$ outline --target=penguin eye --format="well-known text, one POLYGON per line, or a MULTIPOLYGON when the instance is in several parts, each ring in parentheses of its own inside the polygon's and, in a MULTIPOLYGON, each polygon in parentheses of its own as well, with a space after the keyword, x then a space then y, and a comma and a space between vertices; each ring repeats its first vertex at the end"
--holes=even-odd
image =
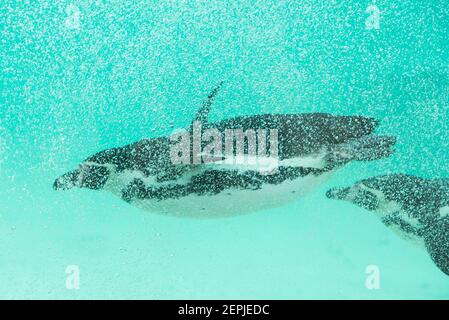
POLYGON ((357 194, 354 200, 354 203, 370 211, 375 210, 379 207, 379 202, 376 195, 373 193, 369 191, 365 190, 360 190, 357 194))
POLYGON ((104 185, 108 179, 110 171, 106 167, 102 166, 88 165, 82 165, 80 169, 80 174, 79 178, 80 182, 80 186, 91 189, 101 189, 104 185))
POLYGON ((377 179, 370 179, 363 181, 363 182, 364 187, 371 188, 369 189, 381 190, 381 188, 380 181, 377 179))

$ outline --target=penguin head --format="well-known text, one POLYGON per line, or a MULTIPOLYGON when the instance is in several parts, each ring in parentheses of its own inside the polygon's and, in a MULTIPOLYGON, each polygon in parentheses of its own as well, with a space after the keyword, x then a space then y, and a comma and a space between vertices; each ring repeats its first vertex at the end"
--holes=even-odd
POLYGON ((54 190, 67 190, 75 187, 84 188, 95 189, 93 190, 101 189, 106 183, 109 178, 110 173, 110 169, 105 166, 106 165, 90 162, 85 162, 80 164, 79 168, 64 174, 55 180, 53 186, 54 190))
POLYGON ((333 188, 327 191, 326 196, 331 199, 348 201, 370 211, 374 211, 379 208, 383 198, 381 189, 376 182, 371 179, 369 179, 360 181, 349 187, 333 188))

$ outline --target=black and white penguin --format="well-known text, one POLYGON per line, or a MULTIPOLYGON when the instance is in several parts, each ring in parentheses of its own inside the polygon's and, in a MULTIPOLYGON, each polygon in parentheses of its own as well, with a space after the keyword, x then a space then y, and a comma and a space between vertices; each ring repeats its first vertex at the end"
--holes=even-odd
POLYGON ((405 239, 423 245, 437 266, 445 273, 449 275, 449 179, 426 179, 404 174, 391 174, 383 176, 369 178, 356 183, 350 187, 330 189, 326 194, 328 198, 348 201, 366 209, 376 214, 384 224, 405 239))
POLYGON ((280 206, 294 200, 312 190, 328 179, 335 171, 353 160, 370 161, 390 156, 396 138, 389 136, 380 136, 373 133, 378 124, 374 118, 359 116, 340 116, 320 113, 304 114, 266 114, 237 117, 213 123, 206 122, 214 98, 219 90, 221 83, 208 97, 189 127, 183 131, 194 137, 198 130, 210 133, 205 140, 203 135, 199 148, 189 136, 188 155, 181 163, 173 157, 175 148, 179 147, 179 141, 171 136, 165 136, 142 140, 126 146, 104 150, 84 160, 78 168, 63 175, 54 181, 54 189, 61 190, 77 187, 110 191, 128 203, 152 212, 181 216, 219 217, 261 210, 280 206), (237 152, 237 141, 232 136, 230 145, 226 139, 229 131, 246 133, 240 150, 244 153, 237 152), (256 150, 250 147, 250 132, 257 133, 256 150), (208 161, 197 161, 203 159, 205 150, 209 150, 208 161), (220 150, 223 145, 231 146, 231 152, 220 150), (219 147, 209 148, 212 142, 218 143, 219 147))

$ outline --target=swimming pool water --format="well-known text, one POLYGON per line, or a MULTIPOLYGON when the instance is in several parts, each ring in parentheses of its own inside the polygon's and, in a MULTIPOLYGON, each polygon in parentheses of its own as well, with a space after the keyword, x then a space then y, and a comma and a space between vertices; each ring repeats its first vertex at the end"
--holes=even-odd
POLYGON ((79 299, 131 298, 168 299, 174 298, 359 299, 445 299, 449 297, 449 278, 435 267, 425 251, 402 240, 364 210, 350 204, 327 199, 323 193, 332 186, 345 185, 369 176, 398 172, 430 178, 448 177, 449 61, 449 8, 445 1, 227 1, 6 1, 1 4, 0 187, 0 298, 79 299), (80 189, 62 193, 53 191, 53 180, 92 154, 108 148, 125 145, 144 138, 165 135, 188 125, 210 90, 220 81, 225 82, 211 109, 210 121, 251 114, 325 112, 334 114, 374 116, 382 122, 378 132, 398 136, 395 154, 388 159, 348 165, 312 195, 285 206, 238 217, 212 220, 170 218, 141 211, 106 193, 80 189), (365 286, 371 265, 379 269, 380 288, 371 289, 365 286), (69 285, 74 272, 79 274, 78 286, 69 285))

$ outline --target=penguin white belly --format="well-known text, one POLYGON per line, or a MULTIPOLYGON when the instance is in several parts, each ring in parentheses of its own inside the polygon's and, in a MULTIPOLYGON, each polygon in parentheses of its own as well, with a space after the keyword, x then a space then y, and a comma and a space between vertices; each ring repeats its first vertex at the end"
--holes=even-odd
MULTIPOLYGON (((130 201, 130 204, 147 211, 160 214, 183 217, 212 218, 216 218, 243 214, 271 208, 275 208, 296 200, 317 188, 333 174, 333 170, 320 175, 310 175, 292 180, 288 179, 281 183, 277 184, 264 184, 258 189, 238 189, 232 188, 224 190, 217 194, 205 194, 199 195, 194 193, 178 198, 169 198, 161 200, 155 199, 134 199, 130 201)), ((117 188, 107 188, 112 192, 118 196, 122 196, 117 188)))
POLYGON ((445 217, 449 216, 449 206, 444 206, 439 209, 439 212, 440 218, 447 218, 445 217))
MULTIPOLYGON (((382 207, 382 213, 380 209, 377 212, 379 217, 385 218, 389 215, 395 215, 399 218, 405 223, 418 230, 422 228, 422 226, 416 218, 412 218, 407 212, 403 210, 401 205, 399 203, 392 201, 385 203, 382 207)), ((387 226, 397 235, 401 238, 419 247, 425 247, 423 238, 415 234, 407 232, 400 227, 400 226, 396 224, 392 224, 387 226)))
MULTIPOLYGON (((425 248, 425 246, 424 239, 414 234, 408 233, 403 230, 397 225, 390 225, 389 228, 397 235, 401 238, 418 247, 425 248)), ((413 220, 410 220, 402 219, 414 227, 418 229, 420 228, 419 224, 413 220)))
MULTIPOLYGON (((401 204, 395 201, 390 201, 386 199, 383 193, 378 190, 364 186, 362 186, 363 189, 368 191, 376 195, 380 203, 378 207, 375 211, 375 214, 382 220, 390 217, 395 216, 399 218, 404 222, 408 224, 412 227, 418 229, 422 227, 417 219, 410 217, 408 213, 404 211, 401 204)), ((391 230, 397 235, 401 238, 414 244, 420 247, 424 247, 424 242, 422 238, 412 233, 408 233, 404 230, 397 224, 388 224, 387 227, 391 230)))

